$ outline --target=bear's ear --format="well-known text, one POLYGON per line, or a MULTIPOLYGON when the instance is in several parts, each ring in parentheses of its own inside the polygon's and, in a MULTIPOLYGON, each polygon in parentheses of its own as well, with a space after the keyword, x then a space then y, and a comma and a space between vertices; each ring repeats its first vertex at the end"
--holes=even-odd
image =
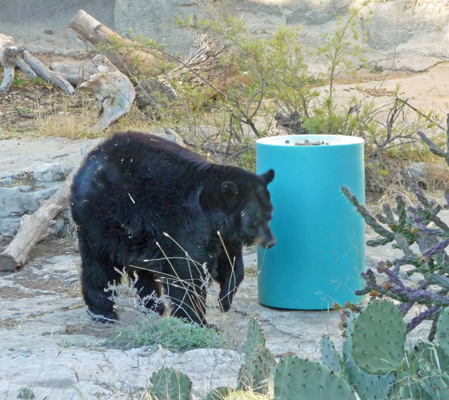
POLYGON ((272 169, 271 169, 265 173, 260 176, 264 179, 266 185, 267 185, 271 182, 272 182, 275 176, 275 171, 272 169))
POLYGON ((235 197, 238 193, 238 189, 234 182, 228 181, 226 181, 222 183, 221 188, 222 193, 227 197, 235 197))

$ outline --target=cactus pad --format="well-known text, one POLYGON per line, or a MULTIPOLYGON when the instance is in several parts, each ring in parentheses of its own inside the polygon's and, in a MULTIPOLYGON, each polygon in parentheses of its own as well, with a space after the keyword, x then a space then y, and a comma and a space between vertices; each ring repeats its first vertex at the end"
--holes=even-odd
POLYGON ((443 351, 441 347, 433 344, 421 342, 414 346, 408 351, 406 356, 407 358, 406 369, 409 375, 414 376, 421 367, 423 362, 427 362, 433 369, 438 369, 447 373, 449 372, 449 358, 443 351))
POLYGON ((259 346, 265 347, 266 343, 264 332, 260 322, 258 318, 253 315, 250 319, 248 324, 247 339, 245 347, 245 359, 247 363, 251 359, 252 355, 259 346))
POLYGON ((151 394, 159 400, 191 400, 191 392, 192 382, 185 374, 172 368, 163 368, 160 370, 153 373, 150 379, 151 385, 151 394))
POLYGON ((341 376, 325 366, 310 360, 306 360, 294 356, 283 358, 272 370, 270 378, 272 381, 269 385, 273 387, 275 400, 308 400, 312 399, 317 400, 355 400, 355 397, 350 386, 341 376))
POLYGON ((276 364, 275 362, 274 355, 265 346, 266 342, 263 329, 259 320, 254 316, 250 318, 248 325, 247 338, 245 349, 245 364, 240 368, 238 379, 238 389, 249 388, 254 391, 262 393, 266 392, 266 382, 271 369, 276 364))
POLYGON ((437 326, 437 335, 439 344, 445 353, 445 354, 449 356, 449 308, 445 308, 441 315, 440 315, 437 326))
POLYGON ((321 340, 321 356, 323 364, 330 368, 333 372, 337 373, 341 373, 342 360, 329 337, 324 335, 321 340))
POLYGON ((406 326, 398 309, 393 302, 386 300, 377 300, 369 303, 353 321, 352 344, 352 348, 351 353, 357 366, 369 374, 387 374, 392 371, 397 369, 401 366, 405 352, 406 326))
POLYGON ((276 363, 275 358, 271 351, 265 347, 259 346, 253 353, 249 361, 247 360, 240 370, 238 380, 238 389, 251 388, 252 391, 260 393, 266 393, 269 374, 272 368, 276 363))
POLYGON ((352 338, 353 324, 356 314, 351 314, 348 322, 345 340, 343 346, 343 358, 345 373, 351 385, 353 385, 361 399, 362 400, 383 399, 388 397, 392 389, 395 377, 395 373, 391 373, 384 376, 378 375, 372 375, 365 372, 357 367, 351 354, 352 344, 352 338))

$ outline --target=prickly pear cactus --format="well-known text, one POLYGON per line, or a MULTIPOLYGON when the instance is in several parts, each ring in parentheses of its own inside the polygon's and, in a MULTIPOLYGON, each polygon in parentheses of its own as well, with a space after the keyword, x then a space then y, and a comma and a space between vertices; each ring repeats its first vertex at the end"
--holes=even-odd
POLYGON ((238 390, 250 388, 253 391, 261 393, 266 393, 267 389, 267 380, 272 367, 276 364, 274 356, 270 350, 265 347, 265 338, 263 330, 259 320, 254 316, 250 318, 248 326, 247 339, 245 349, 245 364, 240 368, 238 379, 238 390))
POLYGON ((274 400, 355 400, 355 397, 350 386, 340 375, 335 373, 327 367, 313 361, 302 359, 294 356, 281 359, 279 363, 273 368, 270 377, 270 386, 273 390, 274 400))
POLYGON ((446 354, 449 355, 449 308, 445 308, 441 315, 440 315, 437 326, 437 335, 438 341, 441 347, 446 354))
POLYGON ((355 318, 355 314, 351 314, 348 322, 346 334, 343 346, 343 361, 345 368, 345 372, 350 384, 354 386, 361 400, 384 399, 391 393, 395 377, 395 373, 390 373, 384 376, 378 375, 372 375, 365 372, 357 367, 351 354, 352 344, 353 322, 355 318))
POLYGON ((444 400, 449 398, 449 389, 443 378, 441 376, 440 372, 434 370, 434 371, 429 370, 424 376, 415 377, 408 377, 401 373, 401 386, 399 390, 400 398, 402 399, 425 400, 444 400))
POLYGON ((377 300, 369 303, 354 320, 353 324, 352 341, 352 348, 351 353, 357 366, 370 374, 386 374, 399 368, 403 361, 405 352, 406 326, 398 309, 393 302, 386 300, 377 300))
POLYGON ((252 355, 259 346, 265 347, 266 343, 264 332, 260 322, 258 318, 253 315, 250 319, 248 324, 247 339, 245 347, 245 358, 248 362, 250 360, 252 355))
POLYGON ((152 374, 150 381, 152 385, 151 388, 151 395, 157 397, 158 400, 191 400, 191 392, 192 382, 186 375, 172 368, 162 368, 162 369, 152 374))
POLYGON ((343 362, 339 354, 335 348, 334 345, 328 336, 323 336, 321 340, 321 357, 323 364, 330 368, 333 372, 341 374, 343 362))
POLYGON ((441 347, 431 343, 425 342, 421 342, 411 348, 406 354, 407 360, 405 365, 407 373, 410 375, 416 375, 418 371, 422 368, 423 362, 427 362, 427 364, 431 366, 432 369, 436 369, 443 371, 447 374, 449 371, 449 357, 443 351, 441 347))
POLYGON ((421 381, 427 394, 429 395, 431 399, 449 399, 449 388, 443 378, 441 372, 437 371, 432 371, 432 374, 426 379, 422 379, 421 381))
POLYGON ((276 365, 275 357, 271 351, 265 347, 259 346, 253 356, 252 363, 252 379, 251 386, 255 392, 262 393, 266 393, 267 391, 268 380, 272 367, 276 365))
POLYGON ((252 391, 260 393, 266 393, 267 391, 268 378, 272 367, 276 364, 275 358, 271 351, 265 347, 259 346, 252 354, 250 360, 245 362, 239 372, 238 383, 238 389, 242 389, 251 388, 252 391))
POLYGON ((430 400, 437 399, 444 399, 449 398, 449 391, 448 387, 449 381, 449 376, 447 372, 449 368, 449 357, 445 355, 441 347, 428 342, 424 343, 419 343, 411 348, 406 355, 405 369, 399 375, 397 380, 401 386, 399 390, 400 394, 405 398, 430 400))

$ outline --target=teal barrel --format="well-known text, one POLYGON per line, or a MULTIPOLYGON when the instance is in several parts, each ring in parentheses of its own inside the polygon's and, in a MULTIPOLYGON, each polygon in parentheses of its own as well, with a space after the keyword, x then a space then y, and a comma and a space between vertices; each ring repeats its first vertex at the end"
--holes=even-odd
POLYGON ((258 248, 258 290, 259 302, 264 305, 278 308, 311 310, 328 309, 335 302, 343 305, 347 301, 357 304, 358 298, 353 292, 364 287, 360 274, 365 268, 365 227, 363 219, 342 193, 341 186, 347 186, 363 205, 365 201, 364 163, 364 142, 361 138, 336 135, 293 135, 262 138, 256 141, 257 173, 263 173, 270 169, 275 169, 275 179, 269 186, 274 211, 271 226, 278 243, 271 249, 258 248), (311 143, 323 142, 325 144, 302 146, 306 139, 311 143))

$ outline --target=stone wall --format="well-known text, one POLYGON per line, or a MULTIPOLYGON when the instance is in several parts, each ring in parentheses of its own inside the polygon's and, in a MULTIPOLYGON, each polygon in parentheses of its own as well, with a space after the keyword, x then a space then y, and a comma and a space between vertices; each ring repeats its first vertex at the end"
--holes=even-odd
MULTIPOLYGON (((196 18, 206 17, 209 9, 243 18, 251 32, 262 37, 283 23, 292 26, 301 25, 300 38, 305 45, 314 46, 321 42, 321 34, 333 31, 340 15, 347 13, 350 8, 360 4, 361 0, 203 0, 199 2, 187 0, 42 0, 0 0, 0 32, 13 36, 18 43, 26 45, 31 52, 52 52, 69 55, 84 53, 92 47, 68 28, 68 23, 78 9, 84 9, 107 26, 124 36, 129 29, 167 44, 170 52, 186 53, 193 32, 176 27, 175 17, 192 15, 196 18)), ((361 21, 370 37, 370 44, 373 50, 368 57, 377 61, 390 60, 395 56, 396 65, 409 64, 413 70, 413 62, 427 60, 432 63, 449 58, 449 0, 391 0, 372 3, 364 10, 361 21)))

